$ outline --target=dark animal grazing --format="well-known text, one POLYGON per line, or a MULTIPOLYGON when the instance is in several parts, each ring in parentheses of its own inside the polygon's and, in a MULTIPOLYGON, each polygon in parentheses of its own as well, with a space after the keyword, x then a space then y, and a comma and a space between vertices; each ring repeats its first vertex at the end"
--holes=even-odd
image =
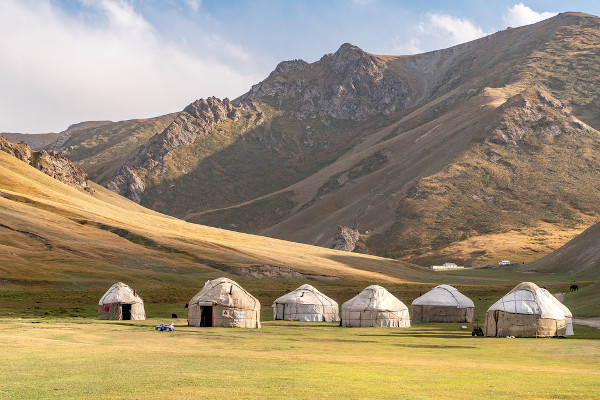
POLYGON ((481 327, 474 327, 472 332, 472 336, 484 336, 484 335, 483 331, 481 327))
POLYGON ((184 308, 188 308, 188 303, 186 303, 184 308))
POLYGON ((172 314, 172 318, 178 318, 177 314, 173 313, 172 314))
POLYGON ((570 291, 574 291, 578 290, 578 285, 573 284, 573 285, 570 286, 570 291))

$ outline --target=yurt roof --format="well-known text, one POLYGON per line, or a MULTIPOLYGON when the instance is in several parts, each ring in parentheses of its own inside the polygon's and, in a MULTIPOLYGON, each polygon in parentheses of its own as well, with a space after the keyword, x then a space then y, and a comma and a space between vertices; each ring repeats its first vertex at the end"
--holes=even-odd
POLYGON ((115 303, 132 304, 139 303, 143 304, 143 300, 127 285, 121 282, 119 282, 111 286, 111 287, 102 297, 99 302, 99 306, 100 305, 115 303))
POLYGON ((407 310, 406 305, 382 287, 377 285, 373 285, 366 288, 353 298, 349 300, 342 305, 342 309, 346 309, 352 311, 364 311, 368 310, 391 311, 398 311, 407 310))
POLYGON ((529 282, 523 282, 518 285, 507 294, 491 306, 488 311, 498 310, 518 314, 530 314, 539 315, 544 318, 560 320, 565 318, 565 313, 555 302, 552 295, 546 290, 538 287, 535 283, 529 282))
POLYGON ((276 299, 273 304, 278 303, 286 303, 309 304, 317 304, 337 307, 338 303, 333 300, 319 291, 311 285, 307 284, 304 284, 296 289, 276 299))
POLYGON ((469 308, 474 307, 473 301, 461 293, 454 287, 447 285, 439 285, 416 299, 412 303, 412 305, 426 305, 443 306, 461 308, 469 308))
POLYGON ((255 309, 260 306, 259 301, 237 283, 230 279, 222 277, 214 280, 210 280, 206 282, 203 289, 190 300, 189 305, 219 305, 227 307, 246 309, 255 309))
POLYGON ((551 299, 555 304, 555 305, 559 307, 565 316, 565 317, 572 318, 572 314, 568 308, 553 295, 550 293, 545 289, 541 288, 541 290, 545 291, 550 297, 551 299))

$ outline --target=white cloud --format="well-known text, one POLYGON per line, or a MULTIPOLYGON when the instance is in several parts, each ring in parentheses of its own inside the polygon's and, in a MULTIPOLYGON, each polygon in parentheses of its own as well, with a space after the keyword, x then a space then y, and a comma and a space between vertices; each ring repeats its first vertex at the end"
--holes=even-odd
POLYGON ((418 54, 423 52, 420 40, 415 37, 405 37, 398 34, 391 42, 387 43, 386 48, 382 51, 384 54, 395 55, 407 55, 418 54))
POLYGON ((0 5, 0 50, 2 54, 0 65, 0 132, 7 131, 32 133, 63 130, 70 124, 86 120, 103 119, 117 120, 155 116, 179 110, 196 98, 209 96, 236 97, 247 90, 262 77, 240 72, 235 67, 245 65, 252 57, 237 45, 215 35, 196 41, 213 50, 210 58, 192 50, 183 43, 175 44, 162 39, 151 24, 138 14, 129 2, 118 0, 82 0, 83 14, 71 15, 63 12, 47 0, 26 1, 20 0, 1 0, 0 5))
POLYGON ((551 17, 552 17, 558 14, 554 12, 537 12, 526 6, 522 3, 518 3, 508 9, 506 14, 504 16, 504 21, 506 25, 512 27, 517 27, 532 24, 551 17))
POLYGON ((200 7, 201 3, 201 1, 200 0, 185 0, 186 3, 195 14, 196 11, 197 13, 200 7))
POLYGON ((388 43, 384 51, 391 54, 397 54, 401 55, 422 53, 423 52, 441 49, 470 41, 487 35, 483 30, 468 19, 459 18, 445 14, 429 14, 426 20, 416 24, 416 28, 405 35, 395 37, 394 40, 388 43))
POLYGON ((485 34, 483 30, 467 19, 463 19, 444 14, 431 14, 429 20, 429 25, 422 26, 420 27, 426 31, 431 29, 433 34, 445 39, 448 44, 454 45, 466 42, 485 36, 485 34))

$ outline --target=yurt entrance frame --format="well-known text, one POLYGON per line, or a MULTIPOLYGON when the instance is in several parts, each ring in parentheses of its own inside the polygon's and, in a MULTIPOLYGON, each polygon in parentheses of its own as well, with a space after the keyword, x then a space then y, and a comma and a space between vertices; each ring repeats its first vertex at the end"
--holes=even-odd
POLYGON ((214 323, 213 322, 213 305, 201 305, 201 307, 200 327, 213 327, 214 323))
POLYGON ((121 307, 122 307, 121 312, 122 310, 122 320, 131 320, 131 311, 132 305, 130 304, 122 304, 121 307))
POLYGON ((276 308, 277 316, 276 320, 285 320, 285 309, 287 306, 287 304, 283 303, 276 303, 276 308))

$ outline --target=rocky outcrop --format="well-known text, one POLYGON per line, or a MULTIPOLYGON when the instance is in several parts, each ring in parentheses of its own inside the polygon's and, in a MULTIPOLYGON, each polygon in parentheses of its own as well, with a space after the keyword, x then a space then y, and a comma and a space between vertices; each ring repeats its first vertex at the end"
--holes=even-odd
POLYGON ((0 149, 29 164, 44 173, 72 187, 84 190, 90 193, 94 192, 89 186, 87 174, 78 166, 65 157, 55 152, 48 152, 44 150, 38 151, 33 151, 26 143, 22 142, 18 144, 11 143, 5 138, 0 135, 0 149))
POLYGON ((350 228, 346 226, 340 226, 334 237, 332 248, 336 250, 347 251, 352 252, 355 248, 356 243, 359 239, 359 233, 357 230, 350 228))
MULTIPOLYGON (((310 64, 301 60, 281 62, 267 79, 253 87, 248 93, 232 102, 228 99, 220 100, 214 97, 198 100, 186 107, 164 131, 139 148, 136 155, 121 166, 117 173, 106 185, 109 189, 139 203, 147 187, 169 175, 167 161, 176 148, 192 145, 196 139, 212 133, 216 126, 230 122, 234 123, 244 116, 255 125, 260 125, 265 117, 258 105, 263 104, 285 112, 294 119, 304 120, 322 115, 341 120, 362 120, 379 113, 389 113, 410 103, 410 88, 402 75, 388 70, 388 64, 379 57, 371 55, 350 44, 343 44, 337 52, 326 55, 318 62, 310 64)), ((308 137, 301 142, 310 147, 315 143, 308 137)), ((265 139, 259 135, 254 139, 262 143, 265 139)))
POLYGON ((107 184, 107 188, 112 191, 130 199, 138 204, 141 200, 141 196, 145 189, 145 184, 132 169, 127 166, 123 166, 119 171, 118 175, 107 184))
POLYGON ((186 107, 164 131, 153 138, 145 145, 140 147, 136 156, 120 168, 116 176, 107 183, 107 188, 134 201, 139 203, 145 188, 145 180, 148 174, 159 176, 165 173, 167 167, 165 161, 176 147, 191 145, 198 138, 210 134, 216 125, 221 124, 229 120, 234 122, 241 118, 244 112, 248 113, 250 119, 260 121, 262 118, 262 114, 256 105, 249 101, 240 103, 235 107, 229 99, 221 100, 215 97, 197 100, 186 107))
POLYGON ((518 148, 525 136, 542 134, 551 136, 566 135, 574 136, 591 132, 590 128, 571 114, 570 108, 565 104, 552 96, 546 88, 539 86, 535 86, 515 95, 499 108, 500 118, 496 123, 497 128, 492 133, 489 139, 490 142, 508 147, 518 148))
POLYGON ((388 73, 388 64, 380 58, 365 52, 359 48, 350 44, 343 44, 337 52, 326 55, 317 62, 309 64, 301 60, 281 62, 266 80, 256 85, 245 95, 239 99, 262 101, 280 109, 288 109, 296 114, 298 118, 305 119, 313 117, 320 113, 339 119, 361 120, 378 113, 389 113, 403 108, 411 102, 409 83, 398 73, 388 73))

